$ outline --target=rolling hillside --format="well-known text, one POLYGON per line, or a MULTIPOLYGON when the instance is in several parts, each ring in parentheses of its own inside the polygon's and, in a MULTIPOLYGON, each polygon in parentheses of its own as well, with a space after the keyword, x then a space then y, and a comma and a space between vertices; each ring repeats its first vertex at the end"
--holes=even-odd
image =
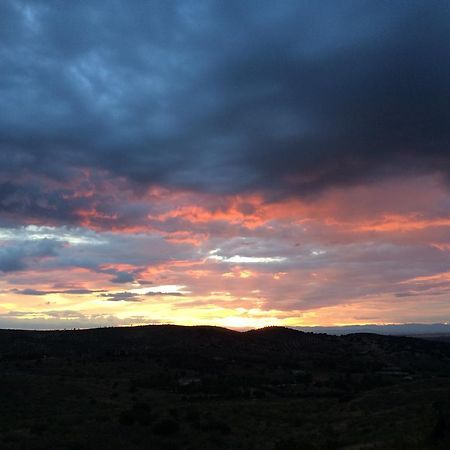
POLYGON ((0 391, 3 407, 0 417, 0 441, 6 449, 89 448, 176 448, 309 449, 338 448, 446 448, 450 440, 450 427, 446 418, 450 408, 450 345, 421 339, 364 334, 337 336, 307 333, 285 328, 273 327, 241 333, 217 327, 185 327, 168 325, 122 328, 39 332, 35 331, 0 330, 0 391))

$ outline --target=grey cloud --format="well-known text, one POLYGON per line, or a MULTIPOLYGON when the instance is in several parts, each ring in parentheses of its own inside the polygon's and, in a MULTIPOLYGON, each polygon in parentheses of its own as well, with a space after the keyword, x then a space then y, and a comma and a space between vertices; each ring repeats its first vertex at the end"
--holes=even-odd
POLYGON ((116 283, 126 283, 133 282, 135 277, 133 273, 129 272, 119 271, 114 272, 114 276, 111 280, 111 282, 116 283))
POLYGON ((151 234, 138 234, 101 233, 93 235, 88 233, 93 242, 85 242, 81 244, 63 246, 60 250, 57 258, 42 263, 44 267, 49 269, 78 267, 102 274, 111 275, 111 282, 119 284, 126 284, 140 278, 140 273, 147 267, 169 262, 175 260, 187 260, 196 256, 195 250, 189 245, 168 242, 162 236, 151 234), (128 265, 132 267, 128 270, 115 269, 114 264, 128 265), (102 245, 97 245, 96 240, 102 241, 102 245))
POLYGON ((41 290, 29 288, 23 289, 13 289, 10 291, 21 295, 38 296, 53 294, 79 295, 87 295, 105 292, 104 290, 79 289, 54 290, 41 290))
POLYGON ((13 289, 12 292, 23 295, 38 296, 40 296, 55 293, 54 291, 47 291, 34 289, 30 288, 25 288, 27 289, 13 289))
POLYGON ((101 297, 105 297, 107 301, 118 301, 135 302, 139 302, 140 300, 139 295, 136 294, 131 292, 127 292, 123 292, 113 293, 109 293, 101 294, 101 297))
POLYGON ((146 285, 152 285, 154 284, 153 281, 149 280, 142 279, 138 279, 137 281, 141 286, 146 285))
POLYGON ((148 297, 157 296, 172 296, 179 297, 185 295, 181 292, 169 292, 155 291, 151 291, 144 294, 142 294, 148 297))
POLYGON ((62 293, 72 295, 87 295, 95 293, 104 292, 106 292, 104 290, 100 290, 82 289, 68 289, 60 292, 62 293))
POLYGON ((125 301, 136 302, 141 301, 142 296, 148 297, 161 296, 167 296, 171 297, 172 296, 179 297, 185 295, 181 292, 170 292, 150 291, 146 293, 140 294, 132 293, 134 292, 122 291, 124 292, 111 293, 107 293, 101 294, 101 297, 105 297, 108 301, 125 301))
POLYGON ((35 241, 28 241, 20 243, 21 244, 10 243, 0 248, 0 272, 12 272, 24 270, 33 262, 39 262, 41 259, 49 257, 55 257, 58 251, 61 247, 61 243, 53 240, 44 239, 37 242, 35 241))

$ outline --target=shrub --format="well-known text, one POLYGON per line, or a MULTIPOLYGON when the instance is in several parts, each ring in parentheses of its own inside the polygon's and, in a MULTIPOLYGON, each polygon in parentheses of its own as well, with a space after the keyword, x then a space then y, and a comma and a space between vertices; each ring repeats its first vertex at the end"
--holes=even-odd
POLYGON ((136 418, 133 412, 129 410, 124 410, 126 411, 122 411, 119 415, 119 423, 122 425, 129 426, 134 424, 136 420, 136 418))
POLYGON ((180 427, 178 422, 172 419, 163 419, 161 420, 160 420, 154 425, 152 430, 154 434, 161 436, 167 436, 178 433, 180 427))

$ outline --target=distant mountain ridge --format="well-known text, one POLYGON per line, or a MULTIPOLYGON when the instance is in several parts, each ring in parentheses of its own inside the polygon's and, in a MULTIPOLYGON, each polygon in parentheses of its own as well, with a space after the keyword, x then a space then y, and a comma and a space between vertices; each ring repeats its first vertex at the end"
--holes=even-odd
POLYGON ((447 323, 435 323, 431 324, 415 323, 407 323, 405 324, 391 324, 379 325, 375 324, 355 325, 333 326, 324 326, 292 327, 295 329, 300 331, 322 333, 332 334, 337 335, 355 333, 372 333, 390 335, 401 335, 406 336, 426 334, 450 334, 450 325, 447 323))

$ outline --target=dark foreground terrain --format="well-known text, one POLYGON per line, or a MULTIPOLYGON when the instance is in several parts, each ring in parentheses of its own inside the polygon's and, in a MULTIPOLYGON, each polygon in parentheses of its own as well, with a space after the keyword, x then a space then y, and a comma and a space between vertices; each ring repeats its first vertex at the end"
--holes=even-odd
POLYGON ((266 449, 270 450, 345 449, 450 449, 450 344, 419 339, 363 334, 340 336, 317 335, 283 328, 270 328, 242 333, 211 327, 149 326, 145 327, 45 332, 0 330, 0 449, 266 449))

